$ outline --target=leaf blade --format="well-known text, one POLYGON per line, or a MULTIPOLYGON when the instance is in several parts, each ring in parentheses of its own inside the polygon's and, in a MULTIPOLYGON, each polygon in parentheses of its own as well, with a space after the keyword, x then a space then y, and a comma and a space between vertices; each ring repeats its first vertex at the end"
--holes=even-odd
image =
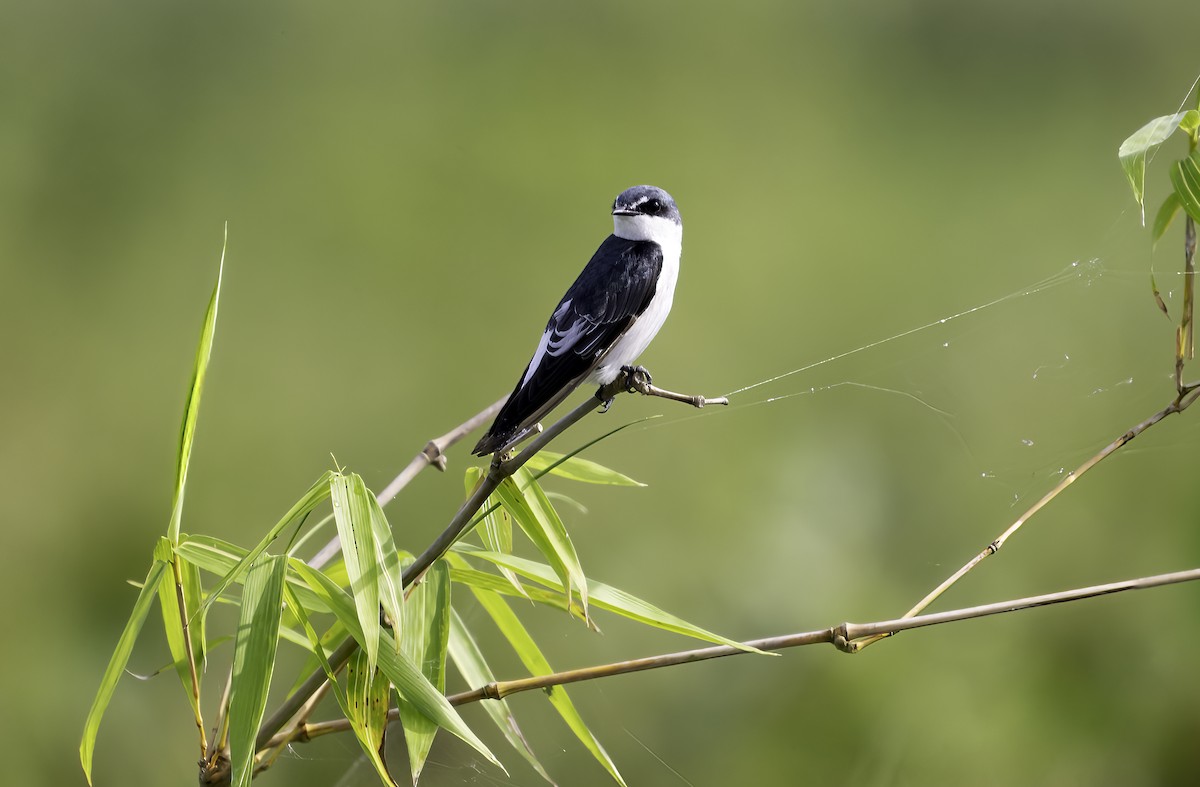
POLYGON ((1118 150, 1118 157, 1137 202, 1142 211, 1142 221, 1144 225, 1144 195, 1145 165, 1147 156, 1156 149, 1178 128, 1186 113, 1176 113, 1151 120, 1123 141, 1118 150))
MULTIPOLYGON (((448 643, 448 654, 468 686, 479 687, 495 682, 494 675, 469 630, 456 612, 450 609, 450 633, 448 643)), ((509 743, 549 784, 556 785, 539 760, 521 731, 514 715, 504 699, 480 703, 509 743)))
POLYGON ((329 496, 330 480, 334 474, 327 470, 268 532, 261 541, 240 560, 216 585, 205 602, 203 609, 205 610, 220 597, 230 584, 238 578, 266 549, 285 529, 294 523, 303 520, 315 507, 329 496))
POLYGON ((249 569, 243 589, 241 610, 233 660, 229 716, 229 743, 232 787, 249 787, 253 775, 257 733, 264 714, 275 662, 282 609, 283 588, 287 565, 285 555, 260 557, 249 569))
POLYGON ((371 512, 362 493, 364 488, 357 474, 334 473, 330 482, 330 493, 343 557, 346 567, 363 637, 359 640, 368 657, 369 668, 373 673, 377 660, 382 627, 379 616, 379 594, 380 572, 374 537, 371 512))
POLYGON ((573 544, 563 524, 539 485, 527 469, 522 467, 511 477, 504 480, 496 489, 496 495, 559 576, 564 591, 570 598, 572 589, 578 588, 585 617, 587 613, 588 597, 587 582, 573 544))
MULTIPOLYGON (((496 593, 472 587, 472 592, 491 617, 532 675, 550 674, 554 671, 528 632, 504 599, 496 593)), ((625 787, 625 783, 611 758, 588 728, 562 685, 548 688, 545 692, 552 705, 577 738, 618 784, 625 787)))
MULTIPOLYGON (((423 581, 413 589, 405 605, 401 625, 401 650, 439 692, 445 693, 445 664, 450 622, 449 618, 451 585, 449 571, 444 560, 434 562, 426 572, 423 581)), ((437 732, 437 725, 402 697, 398 702, 399 716, 404 729, 413 785, 417 784, 437 732)))
MULTIPOLYGON (((433 721, 465 742, 503 770, 503 767, 490 751, 466 724, 442 694, 402 655, 389 648, 380 648, 378 664, 402 695, 433 721)), ((362 634, 353 600, 340 588, 321 572, 292 557, 290 568, 305 581, 324 601, 356 640, 361 643, 362 634)))
POLYGON ((171 514, 168 527, 168 538, 175 544, 178 540, 181 523, 185 489, 203 388, 214 339, 228 235, 226 223, 224 240, 218 270, 218 276, 206 312, 193 366, 193 374, 182 421, 176 467, 176 479, 171 514))
POLYGON ((544 471, 567 479, 590 484, 643 487, 647 485, 610 468, 590 460, 575 456, 571 456, 543 450, 529 459, 525 466, 534 471, 544 471))
POLYGON ((1177 162, 1172 166, 1170 174, 1173 186, 1182 208, 1193 220, 1200 221, 1200 148, 1187 158, 1177 162))
MULTIPOLYGON (((624 591, 590 578, 593 605, 656 628, 710 642, 766 655, 778 655, 750 647, 732 639, 701 628, 624 591)), ((486 553, 470 546, 461 544, 454 547, 456 552, 507 566, 519 574, 546 586, 553 587, 556 583, 556 576, 548 566, 515 556, 486 553)))
POLYGON ((165 575, 167 565, 156 559, 148 572, 137 599, 108 664, 84 725, 84 731, 79 748, 81 764, 90 785, 95 742, 101 721, 115 691, 116 686, 124 671, 139 633, 165 575))

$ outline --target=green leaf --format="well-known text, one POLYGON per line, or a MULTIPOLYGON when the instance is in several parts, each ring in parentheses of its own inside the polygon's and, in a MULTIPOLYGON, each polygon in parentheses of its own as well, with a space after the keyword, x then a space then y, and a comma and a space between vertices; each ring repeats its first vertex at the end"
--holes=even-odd
MULTIPOLYGON (((535 676, 551 674, 553 670, 530 635, 502 597, 489 591, 472 588, 472 592, 499 628, 530 673, 535 676)), ((624 787, 625 783, 608 754, 588 728, 575 708, 563 686, 546 688, 545 693, 556 710, 576 736, 609 773, 616 782, 624 787)))
POLYGON ((1170 172, 1172 183, 1182 208, 1193 220, 1200 221, 1200 148, 1187 158, 1175 163, 1170 172))
MULTIPOLYGON (((477 526, 485 547, 491 551, 507 554, 512 553, 512 520, 508 512, 502 508, 494 493, 484 502, 482 520, 477 526)), ((484 471, 480 468, 472 466, 467 468, 465 475, 466 494, 469 499, 483 479, 484 471)), ((525 595, 524 588, 515 574, 507 569, 500 569, 502 575, 507 579, 518 594, 525 595)))
POLYGON ((381 671, 372 669, 365 652, 360 649, 353 654, 347 665, 345 698, 347 718, 384 783, 390 787, 397 787, 387 768, 384 748, 388 718, 391 688, 388 679, 381 671))
POLYGON ((204 634, 203 627, 204 615, 197 615, 191 632, 192 650, 190 662, 185 634, 185 621, 192 621, 192 616, 199 610, 202 598, 199 586, 198 571, 195 565, 178 556, 174 551, 169 539, 161 537, 155 550, 155 558, 173 566, 178 565, 180 582, 175 581, 175 572, 159 584, 159 600, 166 637, 174 666, 194 714, 199 718, 198 698, 201 687, 192 685, 191 662, 197 665, 196 678, 200 679, 204 662, 204 634), (179 598, 182 594, 187 616, 181 616, 179 598))
MULTIPOLYGON (((448 652, 456 667, 468 685, 475 689, 496 681, 494 675, 466 626, 455 611, 451 608, 450 629, 448 652)), ((487 712, 511 746, 550 784, 555 784, 538 759, 527 741, 506 701, 501 699, 484 701, 480 704, 487 712)))
MULTIPOLYGON (((285 584, 285 596, 288 600, 288 605, 296 610, 296 617, 303 627, 311 649, 319 665, 326 674, 337 701, 368 758, 385 784, 396 787, 384 760, 384 743, 391 683, 377 670, 369 683, 361 679, 366 670, 366 655, 360 650, 353 655, 347 665, 346 689, 342 685, 327 658, 324 645, 329 638, 327 633, 324 641, 316 633, 306 613, 299 604, 291 586, 285 584), (379 706, 382 705, 382 723, 379 718, 379 706)), ((307 669, 300 673, 303 678, 308 673, 307 669)))
MULTIPOLYGON (((508 596, 517 597, 565 611, 596 630, 594 622, 585 618, 577 604, 568 604, 567 598, 556 582, 552 590, 537 586, 523 587, 519 594, 506 580, 496 575, 471 568, 454 566, 449 570, 452 582, 489 590, 508 596)), ((503 568, 494 564, 498 568, 503 568)))
POLYGON ((587 582, 574 547, 564 525, 539 485, 532 477, 529 471, 522 467, 511 477, 506 479, 497 487, 496 494, 514 519, 555 570, 568 597, 572 597, 572 589, 578 589, 585 618, 588 613, 588 597, 587 582))
POLYGON ((380 569, 375 543, 371 511, 366 499, 365 487, 357 474, 345 475, 336 472, 330 480, 331 498, 343 557, 351 584, 351 589, 364 637, 359 641, 367 654, 370 671, 374 671, 377 662, 381 630, 379 593, 380 569))
POLYGON ((136 600, 132 611, 108 664, 86 720, 79 750, 82 768, 90 785, 95 741, 102 718, 112 698, 116 685, 124 671, 139 633, 165 575, 167 564, 160 560, 154 560, 136 600))
MULTIPOLYGON (((378 666, 395 686, 400 695, 433 721, 470 745, 499 767, 504 768, 487 748, 469 728, 445 698, 408 659, 391 648, 380 648, 378 666)), ((292 569, 318 594, 355 639, 361 644, 363 635, 353 600, 340 588, 321 572, 294 558, 290 562, 292 569)))
POLYGON ((384 612, 393 623, 401 619, 404 595, 403 590, 404 585, 401 562, 390 525, 375 495, 365 487, 361 478, 356 475, 357 485, 362 489, 356 492, 365 498, 370 513, 373 539, 376 550, 376 561, 379 567, 379 599, 384 612))
POLYGON ((1179 126, 1181 130, 1190 135, 1194 136, 1200 127, 1200 112, 1195 109, 1191 109, 1183 113, 1183 116, 1179 122, 1179 126))
POLYGON ((235 581, 266 549, 284 530, 293 524, 301 521, 320 503, 328 497, 330 490, 330 480, 334 475, 328 471, 314 483, 300 500, 296 502, 283 518, 272 527, 261 541, 236 564, 217 584, 208 597, 204 605, 205 610, 220 597, 229 584, 235 581))
POLYGON ((1149 122, 1124 141, 1121 145, 1118 152, 1119 159, 1128 179, 1136 200, 1143 211, 1142 220, 1144 225, 1144 196, 1145 162, 1147 155, 1163 143, 1175 130, 1186 113, 1177 114, 1159 117, 1149 122))
MULTIPOLYGON (((777 655, 751 647, 709 631, 688 622, 626 592, 593 579, 588 581, 593 605, 650 626, 699 639, 765 655, 777 655)), ((505 565, 523 576, 550 587, 558 586, 555 574, 548 566, 514 556, 483 552, 467 544, 459 544, 452 547, 455 551, 499 565, 505 565)))
POLYGON ((1175 191, 1171 191, 1164 200, 1156 214, 1153 225, 1152 234, 1152 243, 1157 243, 1166 232, 1181 206, 1178 195, 1175 191))
MULTIPOLYGON (((450 582, 449 572, 445 561, 439 560, 430 566, 421 582, 413 588, 404 608, 401 629, 401 649, 407 659, 418 666, 421 672, 441 694, 445 689, 445 665, 447 642, 449 634, 450 582)), ((430 750, 437 730, 437 725, 402 697, 398 703, 399 716, 404 729, 413 784, 417 783, 430 750)))
POLYGON ((647 485, 616 471, 592 461, 574 456, 568 457, 562 454, 542 450, 528 460, 524 466, 535 471, 542 470, 571 480, 594 484, 643 487, 647 485))
POLYGON ((205 378, 214 338, 227 240, 227 224, 216 282, 209 302, 194 362, 192 379, 184 412, 177 458, 176 481, 171 516, 168 528, 168 537, 172 543, 177 543, 179 535, 187 476, 205 378))
MULTIPOLYGON (((179 555, 200 568, 218 576, 228 576, 243 562, 248 552, 244 548, 211 536, 183 534, 176 551, 179 555)), ((329 611, 317 595, 312 592, 304 582, 297 577, 289 575, 288 579, 299 599, 310 612, 328 613, 329 611)), ((240 572, 236 582, 242 579, 240 572)))
POLYGON ((274 667, 282 608, 283 585, 286 572, 286 557, 265 555, 251 565, 244 584, 232 669, 231 698, 229 708, 229 743, 232 787, 249 787, 253 774, 257 732, 263 717, 274 667))

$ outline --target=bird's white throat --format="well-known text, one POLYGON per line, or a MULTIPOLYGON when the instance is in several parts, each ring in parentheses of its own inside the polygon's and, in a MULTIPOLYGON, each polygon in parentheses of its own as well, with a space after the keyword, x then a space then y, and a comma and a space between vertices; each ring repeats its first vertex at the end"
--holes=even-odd
POLYGON ((667 218, 657 216, 637 215, 614 215, 614 236, 628 240, 651 241, 658 243, 662 246, 678 248, 681 244, 682 226, 667 218))

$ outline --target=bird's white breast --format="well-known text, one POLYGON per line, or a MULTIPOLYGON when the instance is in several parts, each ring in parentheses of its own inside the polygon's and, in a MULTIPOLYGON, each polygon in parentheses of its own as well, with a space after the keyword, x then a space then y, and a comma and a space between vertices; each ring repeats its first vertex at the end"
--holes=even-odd
POLYGON ((663 255, 662 267, 655 288, 655 293, 646 309, 606 355, 599 366, 589 376, 589 381, 602 386, 615 379, 622 366, 632 365, 658 333, 670 312, 679 272, 682 240, 682 226, 668 219, 641 215, 614 216, 614 234, 625 239, 653 241, 661 247, 663 255))

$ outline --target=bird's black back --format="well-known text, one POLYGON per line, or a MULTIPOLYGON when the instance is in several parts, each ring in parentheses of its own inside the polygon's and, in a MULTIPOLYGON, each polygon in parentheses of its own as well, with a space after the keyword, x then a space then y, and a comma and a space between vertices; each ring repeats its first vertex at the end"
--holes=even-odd
POLYGON ((572 392, 600 362, 604 355, 647 307, 654 295, 663 260, 662 248, 652 241, 627 240, 611 234, 601 245, 562 299, 545 328, 551 334, 548 347, 532 376, 526 382, 525 377, 536 356, 525 368, 506 404, 502 407, 491 427, 475 447, 473 454, 482 456, 500 449, 521 430, 537 422, 572 392))

